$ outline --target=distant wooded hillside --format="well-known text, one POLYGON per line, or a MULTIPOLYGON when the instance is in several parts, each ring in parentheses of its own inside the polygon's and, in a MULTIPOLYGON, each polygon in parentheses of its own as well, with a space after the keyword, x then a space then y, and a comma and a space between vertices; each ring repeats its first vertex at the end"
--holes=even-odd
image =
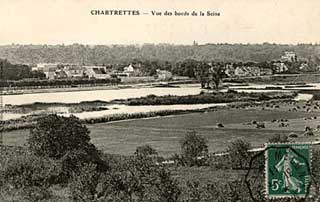
POLYGON ((303 44, 297 45, 282 45, 265 43, 263 44, 253 44, 249 45, 243 44, 216 44, 194 45, 147 44, 143 45, 97 45, 93 46, 77 44, 69 45, 12 45, 0 46, 0 58, 6 59, 13 63, 23 64, 28 63, 48 63, 57 62, 61 63, 92 64, 124 64, 136 61, 166 61, 174 63, 188 59, 193 59, 201 61, 232 62, 249 62, 247 61, 258 62, 276 60, 280 58, 285 51, 294 51, 297 55, 299 59, 308 61, 314 63, 320 64, 320 45, 303 44))

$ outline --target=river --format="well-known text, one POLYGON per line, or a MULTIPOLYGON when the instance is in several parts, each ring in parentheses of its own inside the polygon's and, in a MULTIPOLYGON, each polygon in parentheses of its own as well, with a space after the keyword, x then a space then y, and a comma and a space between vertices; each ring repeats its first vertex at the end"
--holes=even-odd
MULTIPOLYGON (((14 105, 31 104, 36 102, 53 103, 78 103, 84 101, 95 101, 93 100, 109 101, 117 99, 124 99, 142 97, 152 94, 157 96, 170 95, 176 95, 178 96, 199 94, 202 90, 198 84, 184 84, 177 87, 169 87, 163 88, 157 87, 155 88, 151 87, 131 88, 123 89, 101 90, 86 91, 64 92, 30 94, 10 95, 3 95, 3 101, 4 105, 14 105)), ((204 104, 182 105, 167 105, 145 106, 108 105, 108 110, 89 112, 76 113, 74 114, 80 118, 90 118, 123 113, 138 113, 165 110, 183 110, 200 109, 225 104, 222 103, 218 104, 204 104)), ((287 92, 295 90, 316 89, 320 89, 320 83, 315 84, 308 84, 308 87, 301 87, 287 88, 283 85, 261 85, 251 84, 247 86, 234 86, 229 88, 241 92, 287 92), (277 87, 281 89, 264 89, 267 87, 277 87)), ((33 113, 26 114, 10 113, 3 113, 1 120, 15 119, 25 115, 29 115, 33 113)), ((299 94, 294 100, 308 100, 312 98, 312 95, 308 94, 299 94)), ((60 113, 67 116, 69 115, 68 110, 52 109, 52 112, 60 113)), ((34 112, 38 114, 42 112, 34 112)))
POLYGON ((200 85, 182 85, 178 87, 180 88, 175 87, 169 88, 170 87, 162 88, 158 87, 158 88, 149 87, 121 89, 103 90, 86 91, 64 92, 45 93, 31 94, 7 95, 3 95, 3 105, 9 104, 14 105, 31 104, 36 102, 53 103, 57 102, 64 103, 78 103, 84 101, 95 101, 93 100, 109 101, 117 99, 124 99, 141 97, 146 96, 151 94, 159 96, 168 95, 178 95, 178 96, 199 94, 201 92, 200 85))

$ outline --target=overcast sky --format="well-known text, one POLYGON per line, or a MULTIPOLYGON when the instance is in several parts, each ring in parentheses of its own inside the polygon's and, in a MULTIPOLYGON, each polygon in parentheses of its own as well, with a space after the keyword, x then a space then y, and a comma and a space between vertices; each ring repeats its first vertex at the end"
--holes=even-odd
POLYGON ((26 44, 70 44, 74 43, 95 44, 127 44, 160 43, 191 44, 195 39, 199 44, 210 43, 261 43, 265 42, 276 43, 320 43, 320 0, 197 0, 161 0, 83 0, 0 0, 0 44, 9 44, 13 43, 26 44), (151 10, 160 11, 185 11, 189 12, 196 11, 213 11, 221 13, 221 17, 179 17, 175 16, 169 17, 155 17, 151 15, 151 10), (94 16, 89 13, 93 9, 105 10, 118 9, 138 10, 142 12, 149 13, 149 15, 131 16, 94 16))

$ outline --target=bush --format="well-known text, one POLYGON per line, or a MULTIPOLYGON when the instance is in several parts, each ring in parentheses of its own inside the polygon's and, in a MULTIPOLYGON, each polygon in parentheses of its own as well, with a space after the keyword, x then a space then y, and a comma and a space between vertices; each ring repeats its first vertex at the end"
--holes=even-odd
POLYGON ((274 136, 268 139, 268 142, 271 143, 285 143, 289 142, 288 136, 287 135, 275 134, 274 136))
POLYGON ((99 178, 100 174, 96 171, 96 166, 92 164, 88 164, 82 166, 79 173, 74 173, 71 183, 69 185, 70 192, 72 200, 76 202, 89 202, 93 201, 97 199, 97 186, 99 182, 99 178))
POLYGON ((81 172, 82 167, 86 165, 87 164, 92 164, 96 165, 97 170, 102 171, 107 171, 109 168, 109 166, 105 161, 101 160, 100 156, 93 145, 92 144, 92 149, 87 148, 76 150, 69 151, 61 158, 63 175, 64 175, 65 179, 69 179, 70 178, 72 174, 76 173, 81 172))
POLYGON ((207 140, 201 136, 197 135, 195 131, 191 131, 190 133, 189 131, 181 141, 181 155, 184 160, 188 166, 201 165, 202 163, 208 155, 208 149, 207 140))
POLYGON ((187 181, 186 186, 183 193, 184 197, 183 202, 221 202, 251 201, 248 196, 245 184, 242 180, 236 180, 229 182, 219 182, 215 183, 203 184, 197 181, 187 181))
POLYGON ((0 156, 11 160, 6 160, 6 162, 0 164, 0 201, 5 201, 11 198, 11 199, 15 198, 11 201, 28 201, 32 202, 41 201, 48 199, 53 195, 49 189, 51 185, 59 183, 61 178, 60 176, 61 172, 61 165, 57 162, 50 159, 40 157, 26 153, 18 153, 14 154, 9 154, 5 156, 0 156))
POLYGON ((107 173, 101 174, 97 173, 92 165, 88 165, 82 168, 80 174, 74 175, 73 180, 69 186, 72 198, 75 201, 111 201, 146 202, 152 201, 155 202, 177 202, 181 192, 177 181, 173 179, 169 170, 164 167, 157 165, 149 158, 142 156, 133 156, 129 158, 131 159, 123 160, 121 164, 114 164, 115 166, 107 173))
POLYGON ((244 169, 248 164, 250 155, 248 151, 250 148, 250 143, 249 143, 246 141, 239 139, 232 142, 231 141, 231 145, 229 145, 227 150, 229 153, 229 157, 232 168, 239 169, 244 169))
POLYGON ((135 155, 140 155, 145 156, 156 155, 158 154, 156 150, 150 146, 148 145, 142 145, 144 146, 139 146, 136 148, 135 155))
POLYGON ((61 172, 61 165, 54 161, 50 159, 43 158, 28 154, 24 154, 22 155, 14 156, 2 166, 0 171, 2 184, 3 185, 7 184, 16 189, 33 186, 38 187, 48 187, 53 184, 57 183, 59 176, 61 172))

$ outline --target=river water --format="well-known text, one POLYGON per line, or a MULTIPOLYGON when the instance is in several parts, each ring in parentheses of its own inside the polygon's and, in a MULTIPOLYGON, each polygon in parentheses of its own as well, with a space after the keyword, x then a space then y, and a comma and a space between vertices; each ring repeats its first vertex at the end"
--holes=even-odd
POLYGON ((33 94, 6 95, 3 95, 3 104, 19 105, 26 104, 30 104, 36 102, 55 103, 53 102, 68 103, 78 103, 84 101, 95 101, 93 100, 109 101, 117 99, 122 99, 135 98, 145 96, 152 94, 159 96, 168 95, 177 95, 179 96, 200 94, 201 90, 199 85, 181 85, 180 88, 154 88, 150 87, 121 89, 103 90, 84 91, 66 92, 43 93, 33 94))
MULTIPOLYGON (((160 88, 147 87, 139 88, 135 88, 104 90, 83 91, 69 92, 40 93, 36 94, 3 95, 3 104, 15 105, 30 104, 37 102, 53 103, 57 102, 62 103, 78 103, 84 101, 95 101, 93 100, 109 101, 117 99, 124 99, 142 97, 152 94, 157 96, 170 95, 176 95, 178 96, 199 94, 202 90, 198 84, 186 84, 184 85, 180 85, 179 88, 174 87, 160 88)), ((224 103, 219 104, 204 104, 182 105, 167 105, 145 106, 108 105, 108 110, 89 112, 76 113, 74 114, 80 118, 92 118, 115 114, 128 113, 137 113, 166 110, 183 110, 200 109, 220 105, 224 103)), ((294 89, 286 88, 280 85, 258 85, 252 84, 245 86, 229 87, 239 92, 287 92, 298 89, 320 89, 320 83, 316 84, 309 84, 309 87, 295 87, 294 89), (281 87, 282 89, 265 90, 266 87, 281 87)), ((2 120, 15 119, 28 114, 8 113, 2 113, 2 120)), ((294 100, 308 100, 312 98, 312 96, 308 94, 299 94, 294 100)), ((52 109, 52 112, 60 113, 67 116, 70 115, 67 110, 64 111, 52 109)))

